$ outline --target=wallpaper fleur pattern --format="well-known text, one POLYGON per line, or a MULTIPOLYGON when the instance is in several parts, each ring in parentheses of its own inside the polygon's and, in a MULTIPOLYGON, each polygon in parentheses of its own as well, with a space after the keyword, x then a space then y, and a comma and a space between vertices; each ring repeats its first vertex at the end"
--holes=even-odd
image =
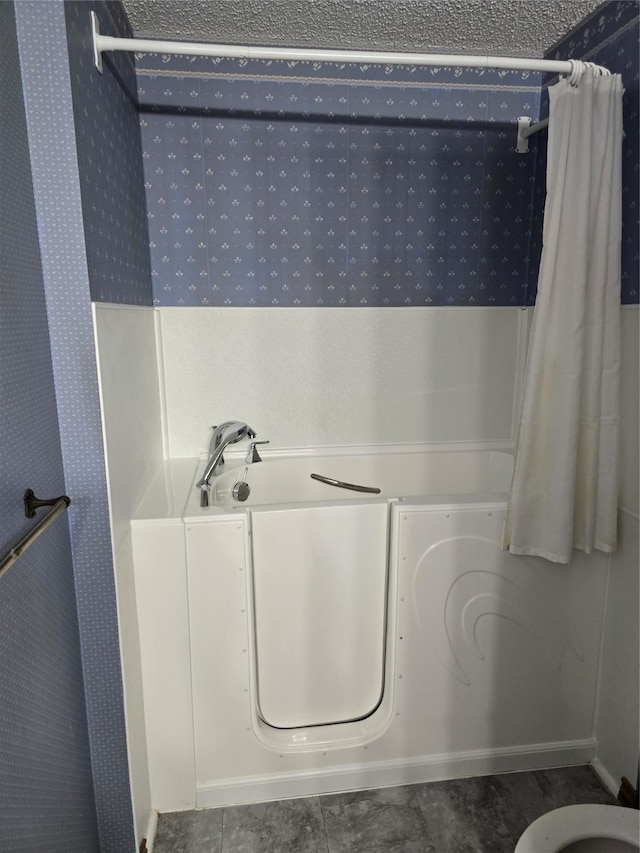
POLYGON ((522 305, 526 297, 534 159, 514 153, 516 116, 538 114, 540 78, 530 73, 431 68, 364 66, 146 56, 139 58, 138 76, 154 299, 156 305, 317 306, 522 305))
MULTIPOLYGON (((5 853, 40 850, 49 853, 95 853, 99 850, 72 561, 67 512, 53 523, 0 581, 0 849, 5 853)), ((25 518, 22 497, 27 485, 43 497, 63 494, 66 488, 58 427, 49 331, 29 149, 14 5, 0 2, 0 163, 3 177, 0 222, 0 387, 3 391, 0 412, 1 449, 0 510, 0 539, 3 554, 16 545, 36 523, 25 518)))
MULTIPOLYGON (((550 81, 530 73, 467 69, 240 60, 144 55, 136 57, 155 305, 532 305, 535 299, 545 193, 546 133, 533 138, 528 157, 513 151, 515 119, 520 115, 539 116, 550 81)), ((622 302, 638 302, 638 3, 614 0, 592 15, 547 55, 551 58, 579 57, 603 64, 623 76, 624 106, 622 302)))
MULTIPOLYGON (((72 500, 67 516, 70 529, 91 767, 101 853, 118 853, 134 849, 134 831, 124 713, 123 689, 104 453, 91 307, 90 267, 101 267, 94 279, 112 298, 124 300, 123 281, 131 288, 131 301, 137 301, 134 275, 125 278, 126 265, 119 266, 120 280, 112 281, 113 255, 120 251, 123 229, 113 226, 123 220, 124 189, 112 185, 123 179, 120 171, 115 178, 106 167, 108 160, 79 156, 73 110, 81 112, 91 129, 79 143, 90 145, 101 133, 101 124, 119 124, 120 115, 83 108, 83 99, 73 101, 73 85, 79 63, 90 68, 91 43, 87 35, 91 3, 17 2, 15 6, 20 58, 29 136, 29 147, 55 387, 58 426, 64 470, 64 486, 72 500), (81 180, 92 184, 93 203, 82 205, 81 180), (92 168, 90 172, 81 177, 80 170, 92 168), (91 242, 91 233, 100 240, 91 242)), ((81 90, 86 98, 101 99, 93 85, 81 90)), ((76 847, 68 844, 64 851, 93 850, 79 839, 76 847)), ((102 20, 111 4, 95 3, 102 20)), ((107 132, 101 135, 113 146, 115 137, 107 132)), ((51 846, 19 848, 55 851, 51 846)), ((110 97, 105 100, 113 108, 120 100, 110 97)), ((133 244, 127 262, 137 256, 133 244)))
POLYGON ((95 73, 88 13, 94 8, 99 17, 103 34, 131 36, 131 32, 120 3, 89 3, 73 1, 65 3, 77 148, 91 294, 94 301, 149 305, 152 301, 145 201, 141 164, 141 154, 136 97, 136 83, 133 63, 130 54, 114 53, 106 56, 104 74, 95 73))

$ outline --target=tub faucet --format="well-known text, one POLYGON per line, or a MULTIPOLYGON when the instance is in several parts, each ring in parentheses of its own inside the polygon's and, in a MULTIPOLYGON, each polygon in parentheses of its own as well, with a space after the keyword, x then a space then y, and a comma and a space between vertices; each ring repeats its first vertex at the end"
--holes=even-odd
POLYGON ((201 488, 201 507, 209 506, 209 491, 211 478, 220 474, 224 463, 223 452, 229 444, 236 443, 245 437, 256 438, 256 432, 245 423, 236 421, 228 421, 214 428, 214 433, 210 443, 209 452, 210 456, 201 479, 197 482, 196 487, 201 488))
POLYGON ((251 441, 250 443, 249 450, 245 459, 245 464, 251 464, 263 461, 262 460, 256 446, 270 443, 269 440, 265 440, 261 441, 251 441))

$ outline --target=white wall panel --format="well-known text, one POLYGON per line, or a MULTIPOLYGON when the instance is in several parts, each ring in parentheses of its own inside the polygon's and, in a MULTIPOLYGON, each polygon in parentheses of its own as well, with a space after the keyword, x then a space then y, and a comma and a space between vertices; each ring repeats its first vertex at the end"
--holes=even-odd
POLYGON ((117 306, 109 304, 94 304, 94 320, 99 367, 99 377, 107 461, 110 508, 114 544, 116 551, 129 532, 129 525, 135 509, 163 458, 160 401, 157 363, 154 312, 150 309, 131 306, 117 306))
POLYGON ((152 808, 162 812, 193 808, 195 804, 195 767, 192 705, 188 599, 184 526, 181 521, 136 521, 132 532, 144 692, 144 711, 152 808))
POLYGON ((619 515, 619 550, 611 556, 606 607, 596 735, 598 745, 597 756, 618 789, 623 774, 635 785, 640 748, 639 671, 639 640, 638 615, 640 554, 639 547, 639 523, 637 517, 621 511, 619 515))
POLYGON ((235 418, 248 422, 275 447, 503 439, 511 439, 514 386, 516 382, 520 310, 516 308, 397 308, 248 309, 228 308, 160 308, 170 456, 194 456, 207 449, 211 424, 235 418))
POLYGON ((152 806, 149 779, 147 743, 145 733, 144 706, 145 699, 139 642, 133 557, 130 538, 128 536, 114 555, 114 564, 117 580, 118 625, 119 631, 125 718, 130 783, 137 837, 143 838, 152 806))
POLYGON ((514 556, 500 549, 505 506, 427 507, 398 504, 393 508, 399 524, 398 634, 405 638, 398 648, 397 668, 403 678, 397 689, 397 705, 403 708, 404 730, 418 732, 424 725, 423 751, 457 752, 472 749, 589 739, 593 730, 607 557, 597 553, 589 557, 575 550, 570 565, 560 567, 540 558, 514 556))
POLYGON ((123 679, 129 767, 137 833, 141 837, 147 826, 151 805, 146 747, 142 669, 140 654, 133 559, 131 547, 130 522, 134 510, 162 459, 162 441, 154 318, 152 309, 93 303, 93 314, 101 404, 118 615, 118 622, 123 679))
POLYGON ((624 306, 621 313, 621 364, 620 387, 620 472, 619 505, 637 515, 640 511, 639 491, 640 471, 640 442, 639 419, 640 402, 639 387, 639 346, 640 306, 624 306))
POLYGON ((616 792, 623 774, 635 785, 640 745, 639 670, 639 637, 638 614, 640 553, 639 548, 640 531, 638 522, 639 502, 639 333, 640 309, 635 305, 622 308, 621 321, 620 434, 619 536, 618 551, 610 557, 596 735, 598 743, 598 759, 616 792))

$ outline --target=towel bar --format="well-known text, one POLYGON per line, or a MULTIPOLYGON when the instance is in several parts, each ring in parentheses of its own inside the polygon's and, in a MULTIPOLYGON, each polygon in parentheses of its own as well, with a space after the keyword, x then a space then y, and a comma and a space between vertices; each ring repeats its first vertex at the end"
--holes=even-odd
POLYGON ((24 496, 26 517, 34 517, 36 509, 41 506, 52 506, 51 511, 43 518, 20 540, 16 546, 7 553, 0 563, 0 578, 44 531, 60 513, 68 507, 71 502, 70 498, 64 495, 54 499, 43 501, 36 498, 32 490, 28 489, 24 496))

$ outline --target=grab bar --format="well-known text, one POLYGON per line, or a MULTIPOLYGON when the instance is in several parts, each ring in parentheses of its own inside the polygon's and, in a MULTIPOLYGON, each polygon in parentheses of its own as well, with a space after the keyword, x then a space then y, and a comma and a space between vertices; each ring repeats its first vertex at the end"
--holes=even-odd
POLYGON ((0 563, 0 578, 44 531, 62 511, 70 505, 71 501, 69 497, 64 496, 48 501, 39 501, 31 490, 27 490, 24 497, 25 503, 25 515, 33 518, 36 506, 52 505, 51 511, 34 526, 20 541, 16 546, 7 553, 0 563))
POLYGON ((363 493, 380 494, 381 489, 376 487, 371 487, 349 483, 330 478, 322 475, 311 473, 310 477, 315 480, 322 482, 329 485, 341 488, 363 493))

